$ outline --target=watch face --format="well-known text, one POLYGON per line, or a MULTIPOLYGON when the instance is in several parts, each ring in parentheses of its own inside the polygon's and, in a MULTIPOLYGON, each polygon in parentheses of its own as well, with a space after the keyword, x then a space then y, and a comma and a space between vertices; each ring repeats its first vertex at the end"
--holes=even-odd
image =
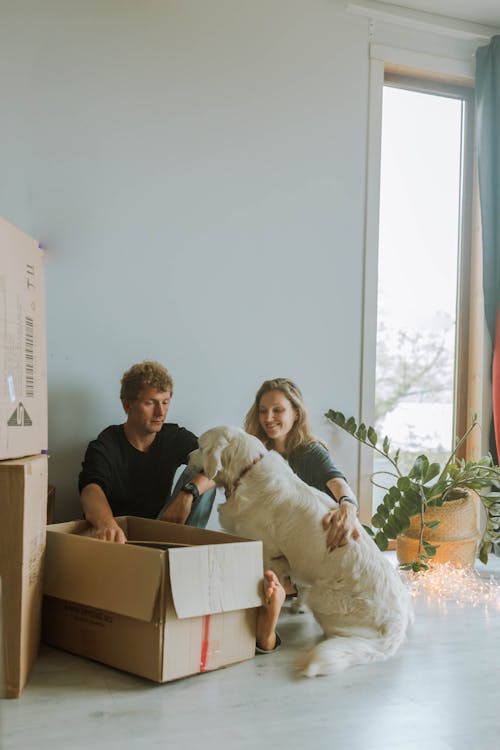
POLYGON ((199 494, 199 491, 196 485, 192 482, 188 482, 184 485, 183 489, 188 492, 192 494, 194 499, 198 498, 199 494))

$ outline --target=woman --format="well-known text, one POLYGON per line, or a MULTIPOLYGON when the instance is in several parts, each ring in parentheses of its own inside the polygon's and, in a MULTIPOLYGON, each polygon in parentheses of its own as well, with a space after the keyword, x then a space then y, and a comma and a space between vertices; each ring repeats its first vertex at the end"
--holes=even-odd
POLYGON ((290 380, 283 378, 277 378, 263 382, 256 395, 255 400, 245 419, 245 428, 247 432, 257 437, 270 449, 276 450, 286 459, 294 472, 309 485, 325 492, 339 503, 339 509, 328 513, 323 520, 324 529, 328 528, 327 545, 329 549, 347 544, 350 540, 359 538, 359 533, 356 528, 357 501, 343 474, 336 468, 328 451, 322 442, 312 434, 302 395, 298 387, 290 380))

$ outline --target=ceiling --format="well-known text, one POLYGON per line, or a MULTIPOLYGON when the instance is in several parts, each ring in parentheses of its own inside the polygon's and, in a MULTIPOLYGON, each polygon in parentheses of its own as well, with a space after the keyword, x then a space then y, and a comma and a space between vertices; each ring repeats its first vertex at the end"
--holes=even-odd
POLYGON ((419 11, 423 11, 476 23, 483 25, 491 26, 500 29, 500 0, 399 0, 396 2, 386 2, 385 5, 393 5, 419 11))

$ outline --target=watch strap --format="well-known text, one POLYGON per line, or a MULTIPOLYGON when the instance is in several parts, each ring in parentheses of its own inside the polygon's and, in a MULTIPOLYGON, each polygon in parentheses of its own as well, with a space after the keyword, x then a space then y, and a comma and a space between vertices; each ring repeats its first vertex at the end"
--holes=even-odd
POLYGON ((194 482, 190 481, 188 481, 183 485, 182 490, 193 495, 193 500, 197 500, 199 498, 200 494, 199 490, 197 486, 194 482))

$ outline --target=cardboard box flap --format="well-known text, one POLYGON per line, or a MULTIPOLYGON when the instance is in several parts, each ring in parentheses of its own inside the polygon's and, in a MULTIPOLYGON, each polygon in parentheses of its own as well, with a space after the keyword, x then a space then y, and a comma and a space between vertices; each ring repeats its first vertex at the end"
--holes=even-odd
POLYGON ((209 545, 168 550, 172 596, 177 616, 180 619, 256 607, 262 604, 259 591, 263 576, 262 542, 250 542, 209 545))
POLYGON ((165 553, 145 548, 104 542, 95 539, 59 532, 48 527, 47 532, 47 554, 44 579, 44 594, 146 621, 152 620, 165 564, 165 553))
POLYGON ((125 516, 114 518, 124 530, 128 539, 136 539, 164 541, 189 545, 225 544, 233 542, 248 541, 246 538, 230 535, 224 532, 197 528, 180 524, 148 519, 139 517, 125 516))

